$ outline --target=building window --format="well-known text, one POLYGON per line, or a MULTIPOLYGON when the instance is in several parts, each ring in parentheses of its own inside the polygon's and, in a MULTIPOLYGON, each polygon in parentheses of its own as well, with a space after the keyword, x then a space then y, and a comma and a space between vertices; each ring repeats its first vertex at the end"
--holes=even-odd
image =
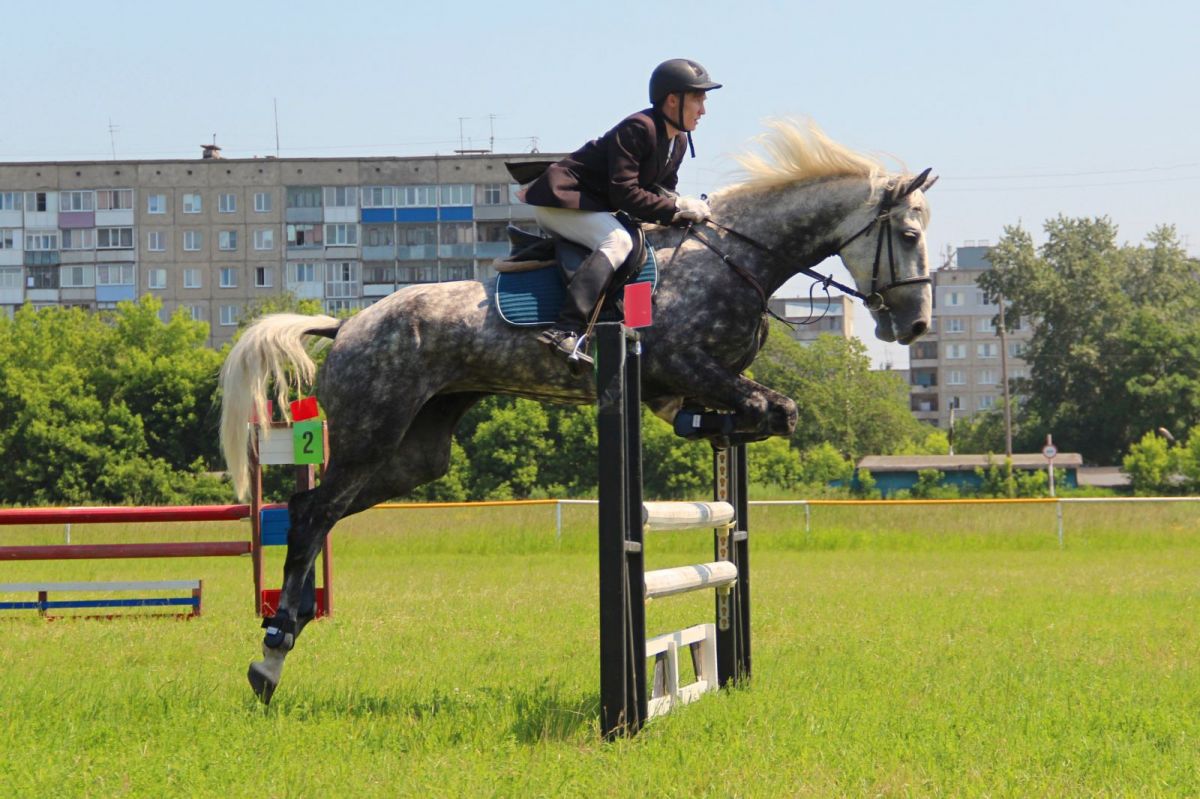
POLYGON ((398 275, 400 283, 425 283, 438 281, 438 270, 436 264, 421 264, 401 267, 398 275))
POLYGON ((321 208, 322 193, 320 187, 292 187, 287 189, 287 208, 321 208))
POLYGON ((982 307, 992 305, 986 292, 982 291, 976 291, 976 304, 982 307))
POLYGON ((237 248, 237 230, 226 230, 224 231, 219 231, 219 249, 226 251, 235 251, 237 248))
POLYGON ((358 242, 358 232, 356 224, 325 224, 324 229, 326 246, 356 246, 358 242))
POLYGON ((18 233, 16 229, 0 229, 0 250, 7 249, 15 249, 15 241, 19 240, 17 237, 18 233))
POLYGON ((996 327, 993 317, 977 317, 976 332, 983 333, 996 333, 996 327))
POLYGON ((59 206, 60 212, 86 212, 94 210, 94 193, 91 191, 60 191, 59 206))
POLYGON ((399 225, 399 244, 406 246, 423 246, 437 244, 437 226, 430 224, 399 225))
POLYGON ((474 268, 472 264, 468 263, 466 264, 444 264, 442 268, 444 280, 449 281, 470 280, 474 278, 474 268))
POLYGON ((219 324, 222 326, 235 326, 238 320, 239 310, 238 305, 220 305, 219 314, 219 324))
POLYGON ((394 226, 390 225, 364 225, 363 230, 364 244, 368 246, 391 246, 394 242, 394 226))
POLYGON ((193 321, 204 321, 204 307, 200 305, 188 305, 187 308, 193 321))
POLYGON ((302 263, 289 263, 287 267, 288 269, 288 282, 293 284, 298 283, 315 283, 321 280, 320 270, 318 268, 319 264, 310 262, 304 262, 302 263))
POLYGON ((272 211, 272 195, 268 192, 256 192, 254 196, 254 210, 258 213, 266 213, 272 211))
POLYGON ((132 210, 133 206, 133 189, 113 189, 111 190, 101 190, 97 192, 97 210, 132 210))
POLYGON ((133 228, 128 227, 97 228, 97 249, 133 249, 133 228))
POLYGON ((946 355, 947 359, 962 359, 966 357, 966 347, 962 344, 948 344, 946 347, 946 355))
POLYGON ((167 288, 167 270, 164 268, 152 268, 147 271, 147 288, 161 290, 167 288))
POLYGON ((26 287, 30 289, 55 289, 59 288, 60 271, 58 266, 30 266, 26 278, 26 287))
POLYGON ((962 397, 957 395, 950 397, 949 403, 948 407, 952 409, 957 409, 961 410, 963 406, 962 397))
POLYGON ((57 230, 27 230, 25 234, 25 245, 24 249, 27 251, 55 251, 59 249, 59 236, 57 230))
POLYGON ((392 187, 371 186, 363 187, 361 199, 363 208, 389 208, 393 207, 393 191, 392 187))
POLYGON ((258 266, 254 267, 255 283, 255 288, 268 288, 272 286, 272 267, 268 266, 258 266))
POLYGON ((152 194, 147 196, 147 213, 152 214, 166 214, 166 194, 152 194))
POLYGON ((977 358, 986 359, 996 358, 998 355, 998 345, 995 343, 981 343, 977 345, 977 358))
POLYGON ((363 270, 363 281, 367 284, 391 284, 395 282, 396 270, 395 266, 391 265, 378 264, 364 265, 363 270))
POLYGON ((95 285, 94 267, 83 265, 75 266, 75 265, 61 267, 61 286, 64 288, 82 288, 91 287, 95 285))
POLYGON ((1027 349, 1027 342, 1016 341, 1018 342, 1010 342, 1008 345, 1008 354, 1013 357, 1023 357, 1027 349))
POLYGON ((236 195, 232 193, 223 193, 219 195, 218 208, 218 213, 236 213, 237 208, 236 195))
POLYGON ((440 204, 443 206, 472 206, 474 197, 474 186, 471 184, 449 184, 440 186, 440 204))
POLYGON ((185 288, 190 289, 196 289, 201 288, 202 284, 201 274, 201 270, 196 268, 189 268, 184 270, 183 275, 184 279, 183 283, 185 288))
POLYGON ((979 371, 977 378, 977 385, 997 385, 997 378, 996 371, 992 369, 984 369, 979 371))
POLYGON ((272 250, 274 246, 273 241, 273 229, 266 228, 254 231, 254 250, 272 250))
POLYGON ((184 251, 200 251, 203 245, 203 236, 201 231, 192 230, 184 231, 183 244, 184 251))
POLYGON ((130 286, 135 285, 133 264, 101 264, 96 266, 96 286, 130 286))
POLYGON ((19 289, 21 285, 23 271, 21 267, 0 267, 0 290, 8 290, 19 289))
POLYGON ((343 262, 331 262, 326 265, 326 298, 355 298, 360 295, 359 286, 359 262, 345 261, 343 262))
POLYGON ((359 309, 362 301, 353 299, 333 299, 325 301, 324 308, 326 313, 332 315, 347 314, 359 309))
POLYGON ((21 210, 23 206, 22 197, 22 193, 18 192, 0 192, 0 211, 5 210, 21 210))
POLYGON ((398 207, 434 207, 437 203, 437 187, 426 185, 399 186, 396 190, 396 203, 398 207))
POLYGON ((44 212, 48 210, 48 192, 26 192, 24 199, 25 210, 29 212, 44 212))
POLYGON ((964 323, 962 318, 952 317, 946 319, 946 333, 960 333, 964 332, 964 323))
POLYGON ((982 395, 978 397, 978 410, 990 410, 996 405, 996 397, 993 395, 982 395))
POLYGON ((962 370, 946 370, 946 385, 965 385, 964 374, 962 370))
POLYGON ((484 205, 499 205, 504 204, 506 184, 485 184, 480 186, 479 199, 479 204, 484 205))
POLYGON ((357 187, 324 187, 324 205, 327 207, 357 207, 357 187))
POLYGON ((96 230, 91 228, 82 228, 80 229, 68 229, 61 232, 63 250, 90 250, 95 249, 96 243, 96 230))
POLYGON ((477 225, 477 240, 481 243, 506 243, 508 240, 506 222, 479 222, 477 225))
POLYGON ((147 250, 155 252, 160 252, 165 251, 165 237, 163 231, 152 231, 147 233, 147 250))
POLYGON ((222 288, 235 288, 237 285, 237 267, 221 267, 219 273, 219 286, 222 288))
POLYGON ((474 232, 473 225, 468 222, 456 222, 452 223, 443 223, 440 227, 440 243, 445 245, 464 244, 469 244, 473 242, 474 238, 474 232))
POLYGON ((198 193, 185 193, 183 196, 183 207, 182 209, 184 214, 198 214, 202 212, 202 196, 198 193))
POLYGON ((288 247, 321 247, 321 240, 322 226, 311 224, 287 224, 286 229, 288 247))

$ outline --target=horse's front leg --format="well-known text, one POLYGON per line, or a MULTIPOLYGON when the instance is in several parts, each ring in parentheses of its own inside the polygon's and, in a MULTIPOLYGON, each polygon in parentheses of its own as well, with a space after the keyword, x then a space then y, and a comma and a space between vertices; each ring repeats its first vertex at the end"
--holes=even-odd
MULTIPOLYGON (((686 365, 686 372, 680 370, 668 383, 684 398, 682 406, 686 408, 697 404, 707 409, 732 411, 732 418, 720 425, 720 429, 703 429, 695 437, 709 439, 722 446, 730 442, 743 442, 763 440, 772 436, 791 436, 797 421, 797 406, 789 397, 725 368, 703 355, 688 357, 676 366, 686 365)), ((669 404, 664 403, 663 408, 670 408, 669 404)), ((686 433, 677 426, 677 432, 686 433)))

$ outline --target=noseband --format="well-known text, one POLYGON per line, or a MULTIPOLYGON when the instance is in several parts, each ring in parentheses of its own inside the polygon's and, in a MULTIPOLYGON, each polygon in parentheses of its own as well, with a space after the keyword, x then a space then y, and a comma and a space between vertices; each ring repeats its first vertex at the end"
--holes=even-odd
MULTIPOLYGON (((869 310, 879 312, 888 310, 885 294, 895 288, 909 285, 932 284, 931 276, 897 277, 893 245, 892 212, 901 200, 923 185, 932 169, 926 169, 898 193, 888 195, 880 202, 875 215, 867 225, 843 241, 832 252, 840 256, 843 249, 878 225, 880 229, 877 238, 870 293, 865 294, 852 287, 846 286, 808 267, 801 267, 800 272, 819 281, 826 290, 830 285, 862 301, 869 310), (884 239, 887 243, 888 264, 891 281, 882 285, 880 279, 884 239)), ((705 237, 698 234, 690 222, 684 234, 685 240, 689 233, 725 262, 756 289, 766 309, 767 293, 753 276, 705 237)), ((710 219, 703 223, 721 230, 768 254, 775 254, 775 249, 741 232, 710 219)))

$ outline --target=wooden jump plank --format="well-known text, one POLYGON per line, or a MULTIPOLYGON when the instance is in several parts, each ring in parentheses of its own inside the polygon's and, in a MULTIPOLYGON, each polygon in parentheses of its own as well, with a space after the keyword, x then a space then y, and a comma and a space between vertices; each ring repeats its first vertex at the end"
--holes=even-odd
POLYGON ((233 505, 112 507, 22 508, 0 509, 0 525, 74 524, 97 523, 116 523, 239 520, 249 518, 250 512, 249 504, 233 505))
POLYGON ((200 587, 200 580, 168 580, 164 581, 111 581, 65 582, 11 583, 0 584, 0 593, 16 593, 46 591, 51 592, 114 591, 165 590, 193 590, 200 587))
POLYGON ((28 546, 0 547, 0 561, 142 558, 237 556, 251 553, 252 545, 250 541, 219 541, 215 542, 191 542, 79 545, 28 546))
POLYGON ((653 531, 680 530, 719 527, 733 523, 735 512, 733 506, 727 502, 644 502, 643 507, 643 525, 645 529, 653 531))

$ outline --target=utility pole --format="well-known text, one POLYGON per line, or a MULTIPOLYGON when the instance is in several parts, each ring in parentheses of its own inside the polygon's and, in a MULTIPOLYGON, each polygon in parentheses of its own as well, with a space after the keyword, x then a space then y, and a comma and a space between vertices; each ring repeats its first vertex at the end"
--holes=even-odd
POLYGON ((1009 383, 1007 363, 1007 341, 1005 321, 1005 301, 1003 295, 998 295, 998 302, 999 306, 998 331, 1000 339, 1000 348, 1003 394, 1006 455, 1010 459, 1012 455, 1012 427, 1009 383))

